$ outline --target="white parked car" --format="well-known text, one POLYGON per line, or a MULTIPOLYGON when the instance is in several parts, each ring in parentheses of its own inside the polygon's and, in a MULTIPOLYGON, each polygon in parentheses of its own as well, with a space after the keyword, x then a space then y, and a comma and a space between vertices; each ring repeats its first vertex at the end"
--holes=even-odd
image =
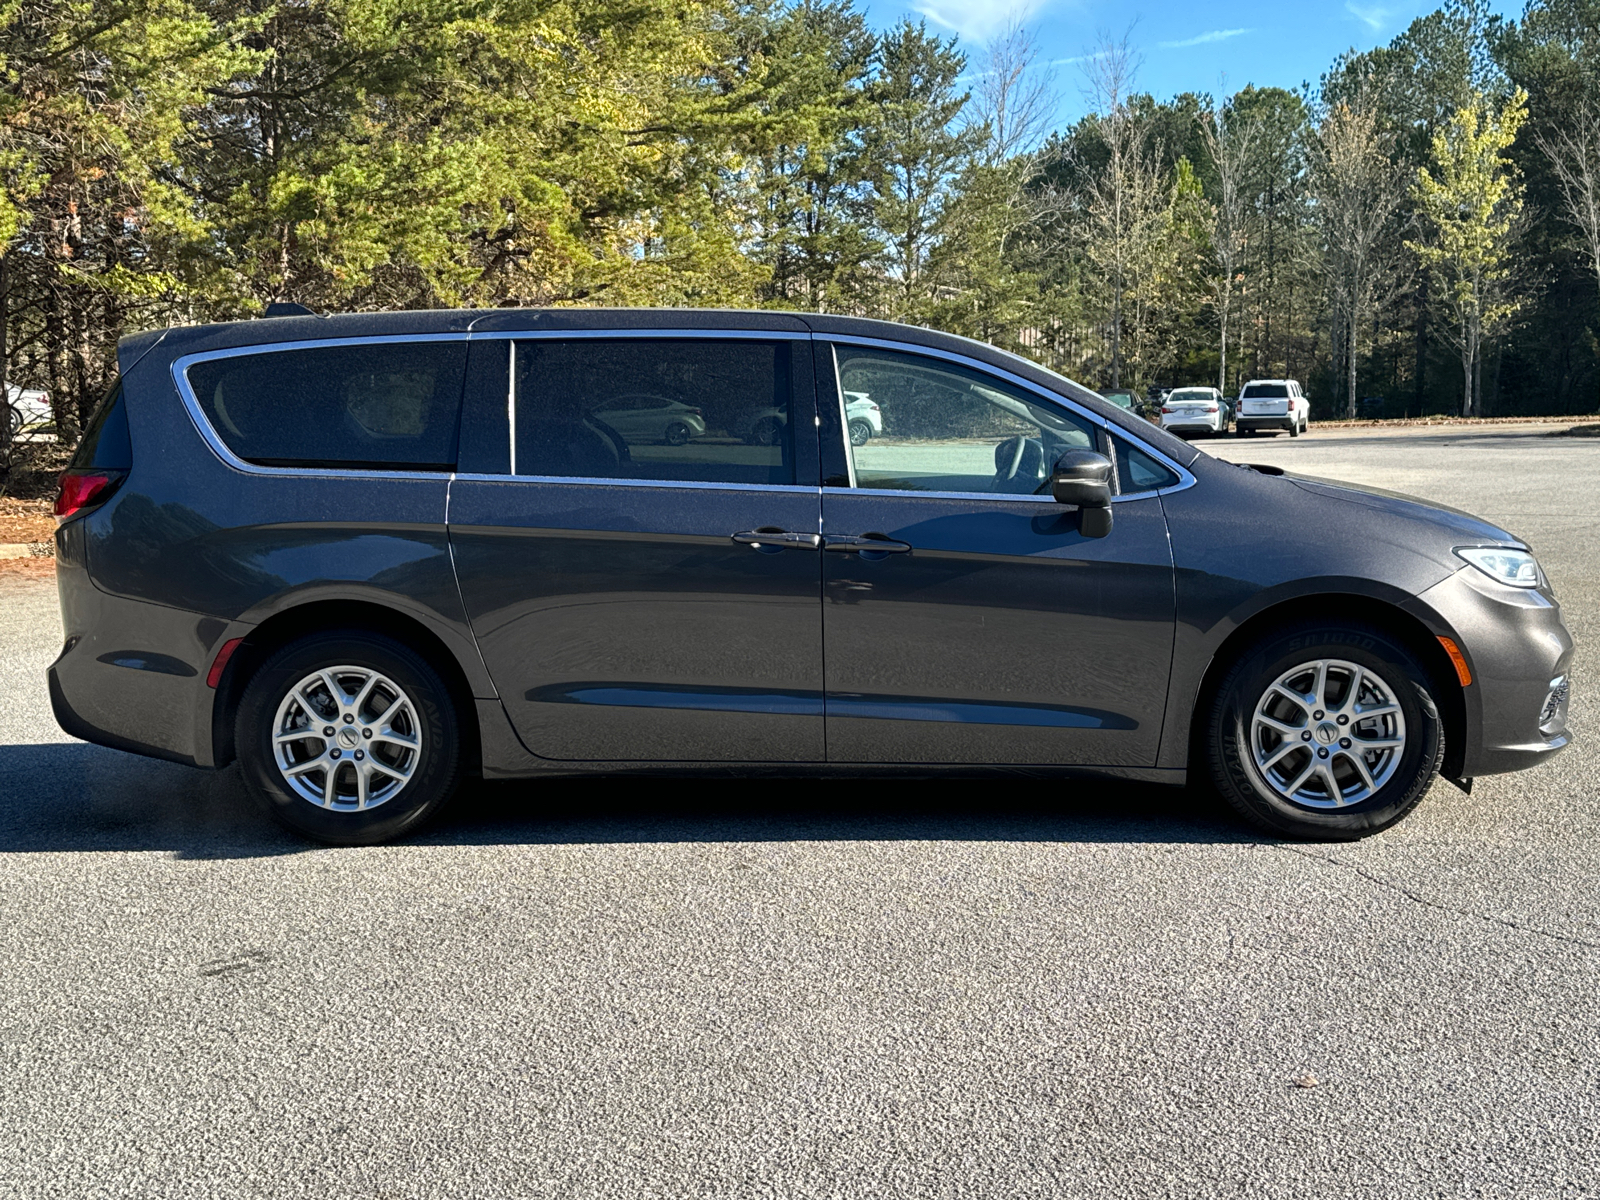
POLYGON ((15 384, 7 384, 6 389, 7 402, 5 415, 10 435, 14 436, 26 426, 50 422, 53 418, 49 393, 43 390, 25 389, 15 384))
POLYGON ((881 410, 878 404, 872 401, 868 393, 846 390, 846 416, 849 439, 852 445, 859 446, 864 444, 874 436, 881 436, 883 429, 881 410))
POLYGON ((1293 438, 1309 428, 1309 404, 1297 380, 1271 379, 1250 381, 1241 389, 1235 421, 1236 436, 1251 435, 1259 431, 1288 431, 1293 438))
POLYGON ((1160 413, 1161 427, 1180 435, 1204 433, 1220 434, 1226 431, 1228 420, 1227 408, 1218 389, 1209 387, 1183 387, 1171 391, 1162 398, 1160 413))

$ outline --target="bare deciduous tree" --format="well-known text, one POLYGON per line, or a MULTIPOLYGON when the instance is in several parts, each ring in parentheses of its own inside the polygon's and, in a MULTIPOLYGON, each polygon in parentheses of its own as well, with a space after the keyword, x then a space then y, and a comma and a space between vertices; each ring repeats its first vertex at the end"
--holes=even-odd
POLYGON ((1139 64, 1126 33, 1118 40, 1103 36, 1095 53, 1088 57, 1084 69, 1087 91, 1098 115, 1099 131, 1106 156, 1103 166, 1083 171, 1083 209, 1087 222, 1085 255, 1108 291, 1112 387, 1121 387, 1124 364, 1123 334, 1127 318, 1126 301, 1142 277, 1143 260, 1160 237, 1157 227, 1166 214, 1167 199, 1157 154, 1153 151, 1147 131, 1129 105, 1132 82, 1139 64))
POLYGON ((1560 184, 1567 217, 1580 233, 1585 243, 1596 278, 1600 284, 1600 110, 1586 101, 1568 122, 1556 126, 1548 136, 1542 133, 1535 136, 1535 141, 1550 163, 1560 184))
POLYGON ((1051 129, 1059 99, 1053 71, 1038 62, 1039 48, 1033 35, 1014 18, 986 46, 982 61, 983 69, 974 87, 974 122, 988 127, 984 157, 986 165, 993 166, 1035 150, 1051 129))
POLYGON ((1407 199, 1407 180, 1392 160, 1376 107, 1365 95, 1335 105, 1324 116, 1311 143, 1311 182, 1315 218, 1322 242, 1329 290, 1342 336, 1342 367, 1346 385, 1347 415, 1356 416, 1356 372, 1362 332, 1403 286, 1397 219, 1407 199))
POLYGON ((1218 195, 1212 213, 1211 246, 1218 273, 1214 283, 1215 305, 1220 321, 1218 389, 1225 393, 1229 328, 1234 291, 1243 271, 1248 241, 1250 203, 1244 189, 1244 179, 1261 133, 1259 120, 1246 118, 1221 107, 1202 116, 1199 125, 1218 178, 1218 195))

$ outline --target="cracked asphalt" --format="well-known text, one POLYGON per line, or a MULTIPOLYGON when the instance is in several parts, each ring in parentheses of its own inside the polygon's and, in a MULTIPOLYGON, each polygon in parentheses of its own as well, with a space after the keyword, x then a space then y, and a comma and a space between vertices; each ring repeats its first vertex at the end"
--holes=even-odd
POLYGON ((1572 751, 1532 773, 1480 780, 1470 796, 1441 783, 1404 825, 1358 845, 1289 845, 1258 837, 1194 794, 1142 786, 1025 781, 628 781, 477 788, 418 841, 361 851, 311 848, 279 832, 248 806, 237 781, 67 740, 50 719, 42 672, 60 641, 53 584, 0 578, 0 1147, 0 1194, 9 1197, 1574 1197, 1600 1194, 1600 917, 1597 723, 1600 443, 1510 428, 1393 431, 1205 442, 1207 451, 1426 495, 1496 519, 1534 541, 1578 641, 1572 751))

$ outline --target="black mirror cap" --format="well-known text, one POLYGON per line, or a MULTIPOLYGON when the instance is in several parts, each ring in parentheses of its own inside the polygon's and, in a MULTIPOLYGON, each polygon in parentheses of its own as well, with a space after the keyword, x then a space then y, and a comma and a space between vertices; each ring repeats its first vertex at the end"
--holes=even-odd
POLYGON ((1059 458, 1051 477, 1051 492, 1057 503, 1076 507, 1080 510, 1079 521, 1080 532, 1087 537, 1105 537, 1110 533, 1112 522, 1110 483, 1112 464, 1109 458, 1091 450, 1069 450, 1059 458))
POLYGON ((1080 507, 1107 507, 1110 503, 1110 483, 1112 463, 1106 456, 1090 450, 1068 450, 1058 460, 1050 478, 1052 495, 1058 503, 1080 507))

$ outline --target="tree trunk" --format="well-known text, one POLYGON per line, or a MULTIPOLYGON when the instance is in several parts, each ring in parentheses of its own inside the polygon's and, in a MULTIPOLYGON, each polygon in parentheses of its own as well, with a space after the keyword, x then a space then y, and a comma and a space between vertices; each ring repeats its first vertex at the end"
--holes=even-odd
POLYGON ((9 448, 11 437, 11 423, 9 417, 9 390, 7 386, 9 379, 9 321, 10 253, 0 255, 0 448, 9 448))
POLYGON ((1416 416, 1422 416, 1425 400, 1425 371, 1427 336, 1427 322, 1428 282, 1426 272, 1423 272, 1419 281, 1419 289, 1417 301, 1417 316, 1415 330, 1415 364, 1414 387, 1416 410, 1416 416))
POLYGON ((1226 379, 1227 357, 1228 319, 1229 302, 1225 299, 1221 308, 1221 328, 1219 370, 1219 392, 1227 395, 1226 379))
POLYGON ((1346 350, 1347 376, 1347 417, 1353 420, 1357 414, 1357 316, 1352 305, 1349 315, 1346 350))

